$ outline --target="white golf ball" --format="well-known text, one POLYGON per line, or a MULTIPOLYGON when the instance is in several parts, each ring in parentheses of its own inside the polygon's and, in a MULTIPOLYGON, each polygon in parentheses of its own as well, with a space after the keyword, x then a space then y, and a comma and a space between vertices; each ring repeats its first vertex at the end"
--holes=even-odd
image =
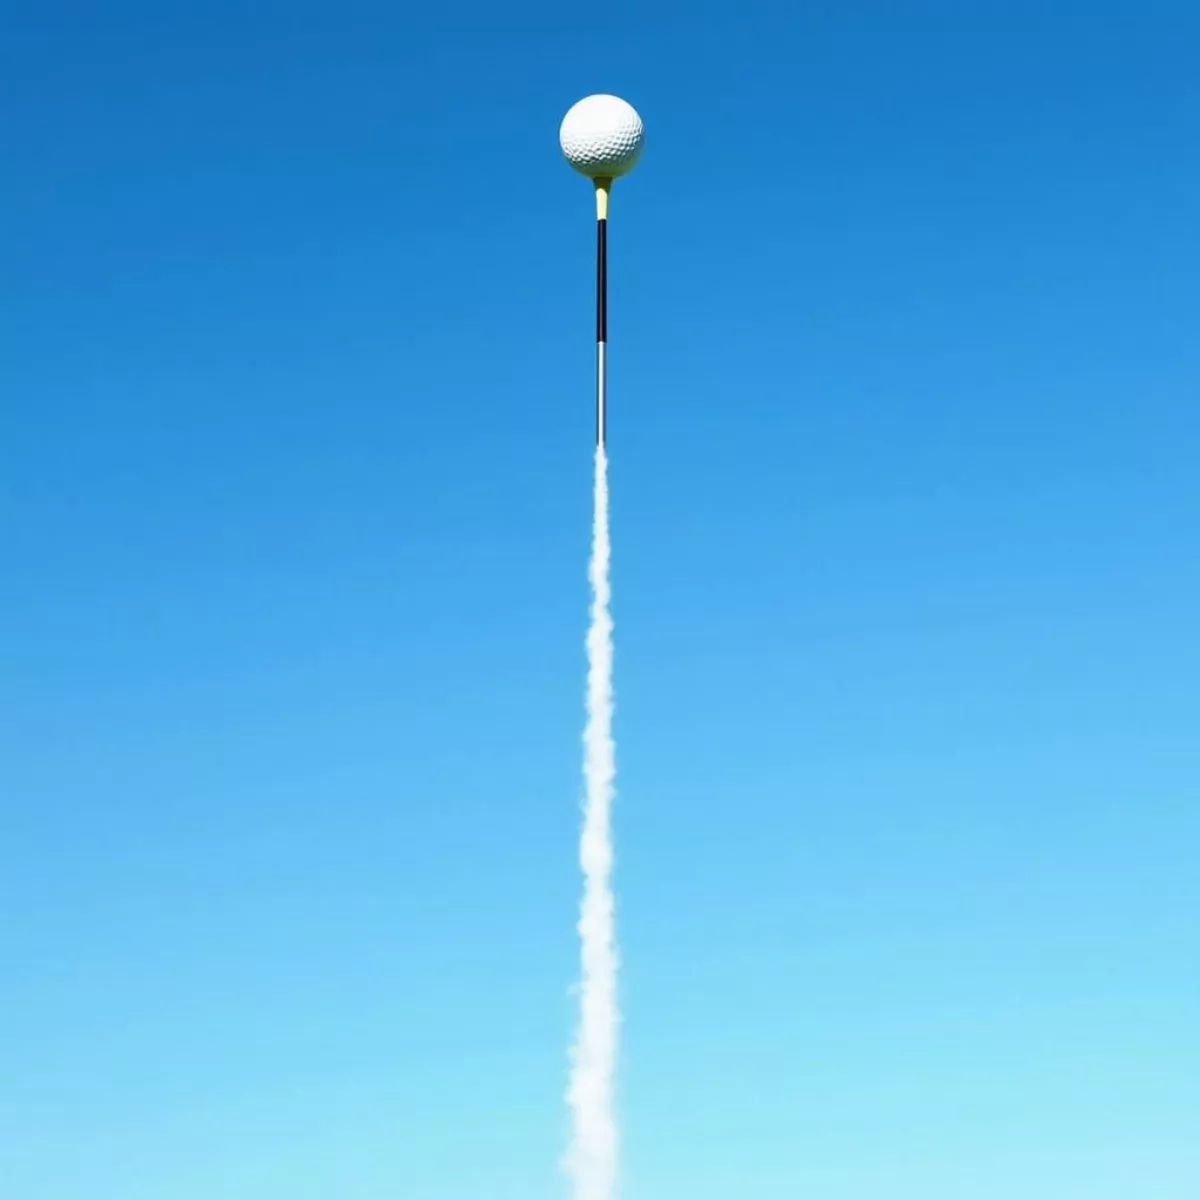
POLYGON ((560 143, 565 157, 576 170, 593 179, 613 178, 628 173, 636 163, 644 145, 644 127, 640 116, 628 102, 614 95, 596 94, 582 99, 569 109, 560 125, 560 143))

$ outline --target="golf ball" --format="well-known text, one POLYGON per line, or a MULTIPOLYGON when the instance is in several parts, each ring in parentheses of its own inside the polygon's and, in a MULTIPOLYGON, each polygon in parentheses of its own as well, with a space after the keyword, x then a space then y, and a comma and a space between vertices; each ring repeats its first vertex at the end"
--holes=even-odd
POLYGON ((569 109, 560 125, 560 144, 565 157, 576 170, 593 179, 615 178, 632 170, 640 155, 644 142, 644 127, 640 116, 628 102, 614 95, 596 94, 580 100, 569 109))

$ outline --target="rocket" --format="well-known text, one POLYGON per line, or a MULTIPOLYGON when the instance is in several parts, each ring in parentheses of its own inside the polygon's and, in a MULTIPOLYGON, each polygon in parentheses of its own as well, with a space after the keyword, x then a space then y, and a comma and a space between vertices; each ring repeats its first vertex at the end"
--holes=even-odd
POLYGON ((639 160, 644 144, 644 127, 641 117, 627 101, 610 94, 594 94, 579 101, 567 112, 560 126, 560 145, 565 157, 573 168, 590 179, 595 187, 597 226, 596 325, 597 357, 596 420, 596 448, 603 451, 606 439, 607 263, 607 233, 609 194, 614 180, 629 173, 639 160))

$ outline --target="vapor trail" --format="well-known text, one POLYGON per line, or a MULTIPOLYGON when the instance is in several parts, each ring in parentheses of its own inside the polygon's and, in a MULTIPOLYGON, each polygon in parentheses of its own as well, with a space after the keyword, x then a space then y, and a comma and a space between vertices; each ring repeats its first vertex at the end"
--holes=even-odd
POLYGON ((614 1110, 614 1080, 618 1019, 616 996, 617 959, 614 928, 614 900, 611 883, 612 861, 611 808, 614 795, 615 757, 612 730, 613 697, 612 680, 613 647, 610 608, 607 458, 603 445, 598 445, 595 454, 593 539, 589 572, 592 595, 587 644, 588 675, 584 751, 585 796, 580 858, 584 882, 578 929, 581 943, 580 1022, 572 1050, 568 1099, 574 1123, 566 1166, 572 1178, 574 1200, 614 1200, 616 1193, 617 1131, 614 1110))

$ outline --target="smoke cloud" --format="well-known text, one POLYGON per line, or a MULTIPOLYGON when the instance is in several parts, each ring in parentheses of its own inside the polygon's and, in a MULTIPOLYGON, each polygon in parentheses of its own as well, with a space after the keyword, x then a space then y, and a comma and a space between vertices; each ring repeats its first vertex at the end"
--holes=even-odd
POLYGON ((597 446, 594 474, 594 520, 589 574, 592 597, 586 646, 588 663, 584 755, 585 797, 580 849, 583 889, 579 921, 581 964, 579 1023, 572 1051, 568 1100, 572 1116, 571 1142, 566 1164, 576 1200, 615 1200, 618 1141, 614 1105, 614 1083, 619 1015, 616 994, 617 957, 615 935, 615 909, 611 878, 613 859, 611 811, 615 790, 615 748, 612 732, 613 696, 612 677, 613 647, 609 573, 610 553, 607 464, 604 448, 597 446))

